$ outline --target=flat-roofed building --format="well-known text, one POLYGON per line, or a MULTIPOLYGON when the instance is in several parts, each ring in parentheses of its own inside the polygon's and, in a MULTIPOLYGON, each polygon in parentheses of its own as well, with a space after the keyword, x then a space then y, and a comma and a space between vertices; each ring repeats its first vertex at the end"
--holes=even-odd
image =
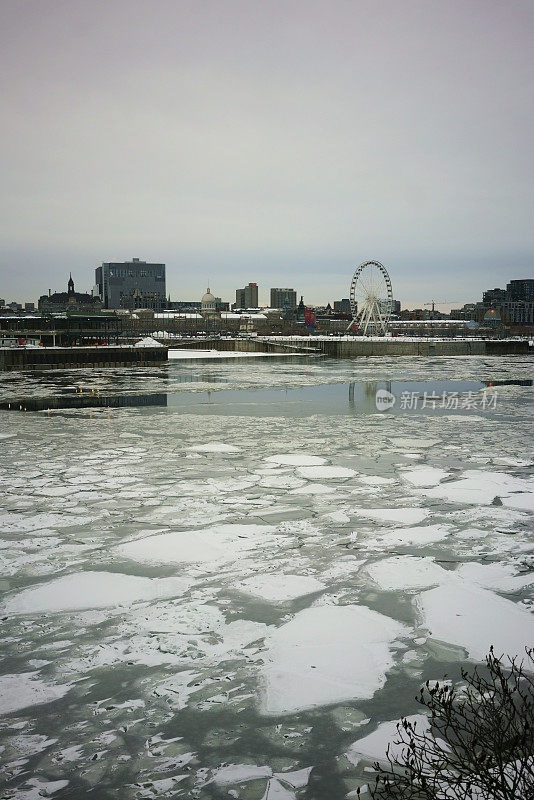
POLYGON ((105 262, 95 270, 95 282, 105 308, 124 309, 132 310, 146 308, 156 311, 162 311, 166 305, 165 264, 157 263, 149 263, 134 257, 131 261, 121 262, 105 262))
POLYGON ((270 307, 282 309, 286 306, 293 308, 296 308, 297 304, 296 296, 296 291, 291 288, 270 288, 270 307))
POLYGON ((258 308, 258 287, 257 283, 250 283, 242 289, 236 289, 236 301, 235 305, 237 309, 258 308))
POLYGON ((534 279, 514 279, 507 284, 506 293, 506 300, 514 302, 520 301, 523 302, 534 302, 534 279))
POLYGON ((334 301, 334 311, 340 313, 347 314, 351 314, 351 307, 349 298, 343 298, 342 300, 338 300, 334 301))

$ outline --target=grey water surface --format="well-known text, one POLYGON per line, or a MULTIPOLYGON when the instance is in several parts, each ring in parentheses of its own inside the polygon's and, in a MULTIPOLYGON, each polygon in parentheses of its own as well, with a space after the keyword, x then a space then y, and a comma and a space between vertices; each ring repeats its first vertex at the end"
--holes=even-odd
MULTIPOLYGON (((386 588, 374 566, 398 557, 400 575, 411 575, 412 565, 440 567, 443 585, 454 572, 462 589, 502 599, 502 618, 527 619, 532 606, 532 498, 533 364, 532 357, 474 358, 290 359, 173 363, 157 369, 93 370, 0 374, 0 622, 0 798, 34 798, 45 792, 56 798, 210 798, 339 800, 369 781, 369 758, 349 759, 352 745, 384 722, 421 711, 413 700, 422 681, 447 675, 458 681, 461 668, 480 661, 475 640, 454 641, 434 636, 422 611, 422 595, 437 583, 386 588), (347 606, 377 613, 376 619, 401 623, 372 670, 370 693, 349 681, 343 699, 323 702, 335 663, 323 662, 321 676, 295 674, 295 696, 289 692, 277 631, 317 609, 347 606), (273 577, 294 576, 302 582, 289 599, 280 587, 267 591, 273 577), (379 389, 395 398, 391 407, 381 412, 375 402, 379 389), (481 585, 480 566, 496 568, 494 586, 481 585), (206 553, 187 554, 194 535, 206 542, 206 553), (297 684, 309 680, 308 701, 300 703, 297 684), (272 711, 281 696, 290 712, 272 711), (399 514, 397 519, 377 516, 383 509, 399 514)), ((356 624, 331 656, 356 665, 372 644, 356 624)), ((329 648, 329 630, 317 628, 317 643, 329 648)))

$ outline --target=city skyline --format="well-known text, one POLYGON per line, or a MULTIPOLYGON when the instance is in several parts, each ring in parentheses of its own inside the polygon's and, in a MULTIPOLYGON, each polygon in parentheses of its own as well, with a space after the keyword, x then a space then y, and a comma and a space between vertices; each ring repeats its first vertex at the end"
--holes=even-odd
POLYGON ((2 88, 6 111, 0 137, 3 178, 0 261, 2 297, 32 301, 49 288, 60 289, 70 271, 80 289, 92 288, 92 270, 102 262, 123 261, 133 256, 168 265, 167 290, 174 298, 200 297, 208 284, 217 295, 231 301, 237 288, 255 280, 265 302, 270 288, 290 284, 313 306, 346 297, 353 271, 365 259, 379 259, 389 270, 396 298, 406 307, 444 301, 453 306, 476 300, 490 287, 503 287, 511 278, 532 276, 534 263, 532 105, 534 7, 525 1, 513 5, 410 0, 404 3, 290 2, 257 3, 231 0, 223 5, 185 2, 151 4, 143 0, 86 3, 74 0, 46 5, 6 1, 0 10, 3 59, 2 88))
MULTIPOLYGON (((400 303, 403 309, 412 310, 427 306, 434 302, 440 311, 449 313, 452 308, 456 308, 468 303, 478 302, 484 293, 496 289, 500 289, 504 291, 511 280, 531 280, 525 276, 521 278, 509 276, 503 280, 499 286, 485 286, 476 297, 465 300, 452 300, 448 302, 443 302, 435 298, 419 303, 402 302, 395 291, 395 286, 393 286, 394 299, 400 303)), ((246 282, 257 286, 258 294, 258 307, 271 307, 269 300, 273 291, 280 291, 277 287, 266 284, 262 285, 257 282, 246 282)), ((347 284, 345 292, 337 296, 328 296, 318 301, 312 301, 304 297, 306 304, 312 307, 325 307, 328 303, 333 304, 349 296, 351 284, 347 284)), ((198 291, 189 295, 172 294, 167 283, 166 297, 171 297, 171 301, 200 301, 206 287, 198 287, 198 291)), ((14 301, 19 303, 32 302, 37 306, 37 300, 41 293, 37 293, 35 301, 28 291, 23 297, 3 297, 6 303, 14 301)), ((83 291, 92 292, 95 287, 94 279, 85 281, 75 275, 75 285, 83 291)), ((211 287, 214 293, 219 295, 223 301, 233 305, 236 301, 235 295, 237 287, 230 291, 227 297, 220 293, 216 288, 211 287)), ((55 287, 48 287, 42 294, 49 292, 61 291, 62 285, 55 287)), ((304 294, 296 287, 295 291, 298 299, 304 294)), ((101 262, 100 268, 107 262, 101 262)), ((169 265, 161 264, 165 269, 169 265)), ((93 274, 98 267, 91 270, 93 274)), ((141 263, 147 263, 142 258, 141 263)), ((139 261, 137 257, 132 261, 139 261)), ((72 270, 68 273, 72 277, 72 270)), ((124 263, 129 263, 129 259, 124 263)))

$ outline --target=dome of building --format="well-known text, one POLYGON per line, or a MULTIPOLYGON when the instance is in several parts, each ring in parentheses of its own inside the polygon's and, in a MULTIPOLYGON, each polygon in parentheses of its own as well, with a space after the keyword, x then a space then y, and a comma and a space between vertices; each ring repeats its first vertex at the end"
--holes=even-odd
POLYGON ((485 313, 483 321, 483 327, 501 327, 502 322, 499 309, 491 308, 485 313))
POLYGON ((213 294, 212 295, 208 286, 206 294, 202 297, 201 304, 201 313, 206 315, 213 314, 217 314, 217 306, 216 299, 213 294))

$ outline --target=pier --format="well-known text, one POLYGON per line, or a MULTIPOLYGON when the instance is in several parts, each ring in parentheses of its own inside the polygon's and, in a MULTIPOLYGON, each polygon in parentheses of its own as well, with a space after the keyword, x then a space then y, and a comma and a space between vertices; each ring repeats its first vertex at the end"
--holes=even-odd
POLYGON ((221 351, 248 352, 292 353, 304 355, 322 355, 334 358, 345 358, 379 356, 435 356, 526 355, 534 353, 534 348, 527 339, 497 339, 467 338, 449 339, 406 337, 338 337, 322 336, 297 337, 260 336, 252 338, 222 339, 205 337, 201 339, 180 339, 172 344, 166 339, 167 346, 182 349, 209 349, 221 351))
POLYGON ((91 367, 99 368, 139 366, 153 366, 166 363, 168 359, 168 353, 167 348, 159 346, 149 347, 126 346, 97 346, 75 347, 34 347, 30 348, 20 347, 0 348, 0 370, 16 371, 29 370, 36 371, 43 370, 85 368, 91 367))

